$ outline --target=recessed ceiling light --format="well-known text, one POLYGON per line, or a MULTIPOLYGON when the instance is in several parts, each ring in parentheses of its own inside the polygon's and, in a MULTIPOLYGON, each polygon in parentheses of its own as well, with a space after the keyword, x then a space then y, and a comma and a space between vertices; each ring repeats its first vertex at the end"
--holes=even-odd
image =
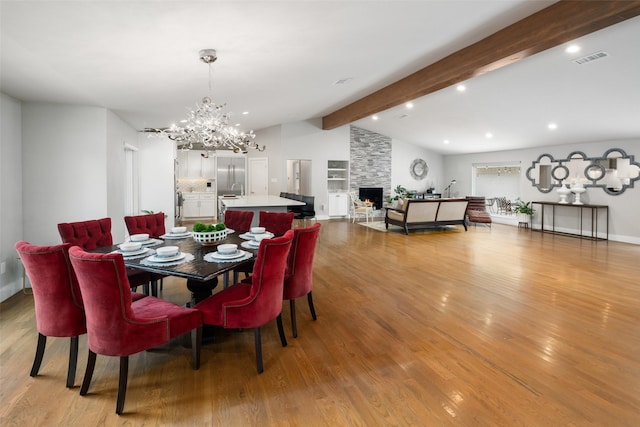
POLYGON ((235 126, 238 127, 240 126, 240 123, 236 123, 235 126))
POLYGON ((243 115, 247 115, 250 113, 247 111, 242 112, 243 115))
POLYGON ((412 109, 414 106, 415 105, 411 102, 407 102, 405 105, 407 109, 412 109))
POLYGON ((459 92, 463 92, 466 91, 466 86, 462 84, 459 84, 456 88, 459 92))
POLYGON ((445 144, 449 144, 450 142, 450 141, 445 139, 443 142, 445 144))
POLYGON ((380 118, 376 115, 373 115, 372 118, 372 120, 376 121, 380 118))
POLYGON ((493 137, 493 134, 491 132, 487 132, 485 135, 485 137, 489 139, 493 137))
POLYGON ((581 50, 580 46, 573 44, 574 45, 569 45, 565 50, 566 53, 575 53, 581 50))
POLYGON ((552 122, 547 125, 548 129, 553 130, 557 129, 557 124, 552 122))

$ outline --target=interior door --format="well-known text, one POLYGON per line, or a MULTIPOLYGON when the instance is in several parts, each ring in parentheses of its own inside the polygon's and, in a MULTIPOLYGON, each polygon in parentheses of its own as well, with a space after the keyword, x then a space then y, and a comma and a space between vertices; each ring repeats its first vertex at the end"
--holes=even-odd
POLYGON ((249 166, 249 188, 247 194, 252 196, 261 195, 268 195, 268 158, 248 158, 249 166))

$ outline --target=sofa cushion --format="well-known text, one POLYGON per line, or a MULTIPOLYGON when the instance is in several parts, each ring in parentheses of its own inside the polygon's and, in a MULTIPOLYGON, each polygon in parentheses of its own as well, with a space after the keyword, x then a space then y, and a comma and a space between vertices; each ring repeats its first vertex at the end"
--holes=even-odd
POLYGON ((465 217, 465 213, 467 209, 468 201, 466 200, 459 200, 453 201, 449 200, 449 201, 441 203, 439 208, 437 217, 437 221, 443 221, 458 220, 465 217))
POLYGON ((387 213, 388 218, 398 221, 403 221, 404 219, 404 214, 405 213, 390 209, 389 209, 387 213))

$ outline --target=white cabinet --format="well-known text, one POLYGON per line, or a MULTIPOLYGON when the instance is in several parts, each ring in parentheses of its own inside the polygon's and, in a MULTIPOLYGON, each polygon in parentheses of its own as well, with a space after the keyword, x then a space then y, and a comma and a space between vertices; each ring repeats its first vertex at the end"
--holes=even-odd
POLYGON ((216 178, 215 158, 211 156, 207 158, 201 157, 201 176, 206 179, 213 180, 216 178))
POLYGON ((183 218, 216 218, 216 211, 215 194, 202 194, 200 193, 192 194, 187 193, 183 195, 183 218))
POLYGON ((199 216, 199 198, 189 198, 188 196, 184 196, 183 203, 183 211, 182 213, 184 218, 193 218, 199 216))
POLYGON ((177 150, 178 172, 178 178, 187 178, 188 176, 188 151, 177 150))
POLYGON ((199 212, 201 217, 207 217, 216 218, 216 202, 215 197, 212 193, 211 195, 207 195, 201 196, 200 201, 199 212))
POLYGON ((202 155, 205 151, 195 150, 190 150, 186 151, 178 150, 177 154, 178 164, 178 178, 198 178, 215 179, 215 160, 214 156, 204 157, 202 155))
POLYGON ((347 216, 349 213, 349 209, 348 200, 349 198, 347 193, 329 193, 328 198, 328 214, 330 217, 339 216, 347 216))

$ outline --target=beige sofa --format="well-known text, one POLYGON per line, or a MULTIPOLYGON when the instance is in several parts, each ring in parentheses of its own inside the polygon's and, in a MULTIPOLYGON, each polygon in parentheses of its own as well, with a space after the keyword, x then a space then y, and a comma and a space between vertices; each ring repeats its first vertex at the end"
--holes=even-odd
POLYGON ((406 235, 412 229, 437 227, 447 225, 453 225, 462 224, 467 231, 466 215, 468 200, 457 198, 447 198, 443 199, 425 199, 421 200, 411 199, 405 199, 401 208, 397 209, 387 208, 385 219, 385 225, 387 229, 390 223, 404 228, 406 235))

